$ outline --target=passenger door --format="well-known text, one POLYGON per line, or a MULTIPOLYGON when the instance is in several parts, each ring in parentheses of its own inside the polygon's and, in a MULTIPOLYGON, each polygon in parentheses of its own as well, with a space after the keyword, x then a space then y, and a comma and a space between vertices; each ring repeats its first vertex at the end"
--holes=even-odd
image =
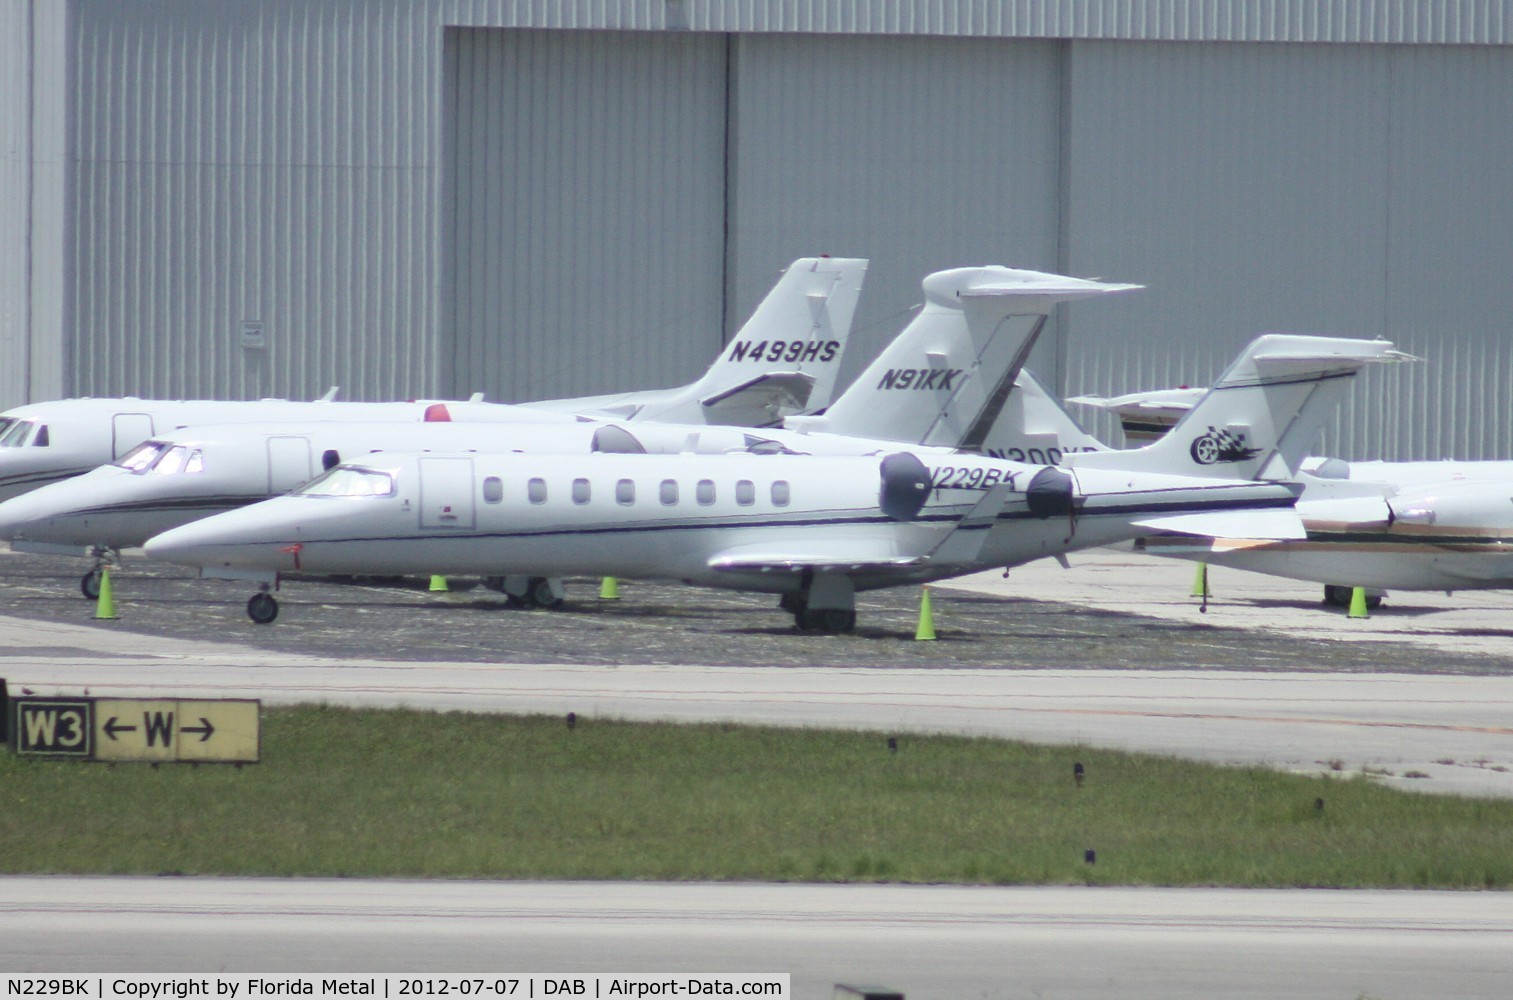
POLYGON ((153 436, 155 431, 151 415, 147 413, 118 413, 113 416, 113 438, 112 442, 113 460, 120 458, 141 442, 153 436))
POLYGON ((462 457, 434 458, 423 457, 419 459, 420 481, 420 524, 422 529, 455 530, 471 530, 475 525, 474 474, 472 458, 462 457))
POLYGON ((309 481, 312 475, 310 440, 299 436, 277 436, 267 439, 268 475, 268 495, 272 496, 286 493, 309 481))

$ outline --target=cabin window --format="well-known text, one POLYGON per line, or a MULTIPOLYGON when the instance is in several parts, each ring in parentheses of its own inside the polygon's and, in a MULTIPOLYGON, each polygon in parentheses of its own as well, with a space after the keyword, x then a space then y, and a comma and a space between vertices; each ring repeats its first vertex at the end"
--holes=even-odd
POLYGON ((504 492, 502 478, 491 476, 485 478, 482 483, 482 495, 485 502, 495 504, 502 502, 504 492))
POLYGON ((617 503, 624 505, 632 505, 635 501, 635 485, 633 481, 628 479, 622 479, 617 482, 615 494, 617 503))
POLYGON ((527 485, 527 498, 531 504, 544 504, 547 500, 547 485, 543 478, 531 478, 527 485))
POLYGON ((755 487, 753 482, 749 480, 739 480, 736 484, 736 500, 739 505, 744 506, 752 506, 755 502, 755 487))
POLYGON ((575 504, 582 505, 588 504, 591 500, 591 489, 590 480, 583 478, 578 478, 573 480, 572 487, 572 499, 575 504))
POLYGON ((706 479, 698 482, 696 488, 696 499, 698 504, 706 506, 714 504, 716 500, 716 490, 714 481, 706 479))
POLYGON ((341 459, 338 451, 334 449, 327 449, 323 451, 321 463, 323 470, 329 470, 340 464, 341 459))
POLYGON ((660 485, 660 500, 663 505, 668 506, 676 505, 678 503, 679 495, 678 483, 674 480, 663 480, 660 485))
POLYGON ((791 500, 791 494, 790 485, 787 481, 779 480, 773 483, 771 487, 771 498, 773 505, 780 507, 784 507, 788 506, 791 500))

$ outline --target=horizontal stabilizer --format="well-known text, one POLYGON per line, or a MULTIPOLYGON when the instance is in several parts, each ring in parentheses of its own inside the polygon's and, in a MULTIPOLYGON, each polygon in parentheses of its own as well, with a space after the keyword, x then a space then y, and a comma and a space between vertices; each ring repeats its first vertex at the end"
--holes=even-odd
POLYGON ((1151 516, 1134 521, 1135 526, 1161 531, 1216 538, 1283 540, 1306 538, 1307 534, 1301 519, 1293 509, 1202 512, 1151 516))
POLYGON ((801 371, 765 373, 724 391, 700 400, 707 424, 757 427, 775 424, 786 414, 805 411, 816 384, 815 376, 801 371))

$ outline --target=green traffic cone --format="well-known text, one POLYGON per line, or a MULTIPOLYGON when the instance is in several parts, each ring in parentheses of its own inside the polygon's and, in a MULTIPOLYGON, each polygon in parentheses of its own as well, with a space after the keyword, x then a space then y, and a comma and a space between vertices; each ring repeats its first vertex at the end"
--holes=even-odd
POLYGON ((113 597, 113 592, 108 567, 103 567, 101 571, 100 585, 95 618, 99 620, 113 620, 117 619, 113 597))
POLYGON ((916 641, 927 641, 936 640, 929 589, 925 586, 921 588, 922 592, 917 630, 915 637, 916 641))
POLYGON ((611 576, 607 576, 603 578, 599 595, 599 599, 609 600, 620 599, 617 579, 611 576))
POLYGON ((1208 583, 1208 568, 1206 562, 1199 562, 1190 596, 1195 597, 1207 598, 1211 596, 1208 583))
POLYGON ((1348 614, 1349 618, 1369 618, 1369 613, 1366 600, 1365 588, 1357 586, 1353 588, 1348 614))
POLYGON ((449 592, 449 586, 446 577, 441 575, 432 575, 430 581, 429 592, 449 592))

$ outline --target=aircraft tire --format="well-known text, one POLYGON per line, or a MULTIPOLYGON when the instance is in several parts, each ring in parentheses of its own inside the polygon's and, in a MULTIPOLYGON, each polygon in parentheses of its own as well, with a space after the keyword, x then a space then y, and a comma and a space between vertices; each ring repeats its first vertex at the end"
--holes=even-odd
POLYGON ((825 609, 806 609, 794 613, 797 626, 801 631, 834 634, 849 632, 855 628, 856 614, 852 609, 829 608, 825 609))
POLYGON ((81 593, 87 600, 98 600, 100 593, 102 572, 99 568, 88 571, 81 579, 81 593))
POLYGON ((531 578, 528 585, 529 601, 531 605, 547 609, 556 609, 561 607, 564 603, 562 599, 557 597, 548 578, 531 578))
POLYGON ((250 619, 256 624, 270 624, 278 617, 278 601, 268 593, 257 593, 250 598, 247 604, 247 612, 250 619))
POLYGON ((856 611, 849 609, 824 609, 820 612, 821 622, 821 631, 833 634, 847 633, 854 630, 856 621, 856 611))

